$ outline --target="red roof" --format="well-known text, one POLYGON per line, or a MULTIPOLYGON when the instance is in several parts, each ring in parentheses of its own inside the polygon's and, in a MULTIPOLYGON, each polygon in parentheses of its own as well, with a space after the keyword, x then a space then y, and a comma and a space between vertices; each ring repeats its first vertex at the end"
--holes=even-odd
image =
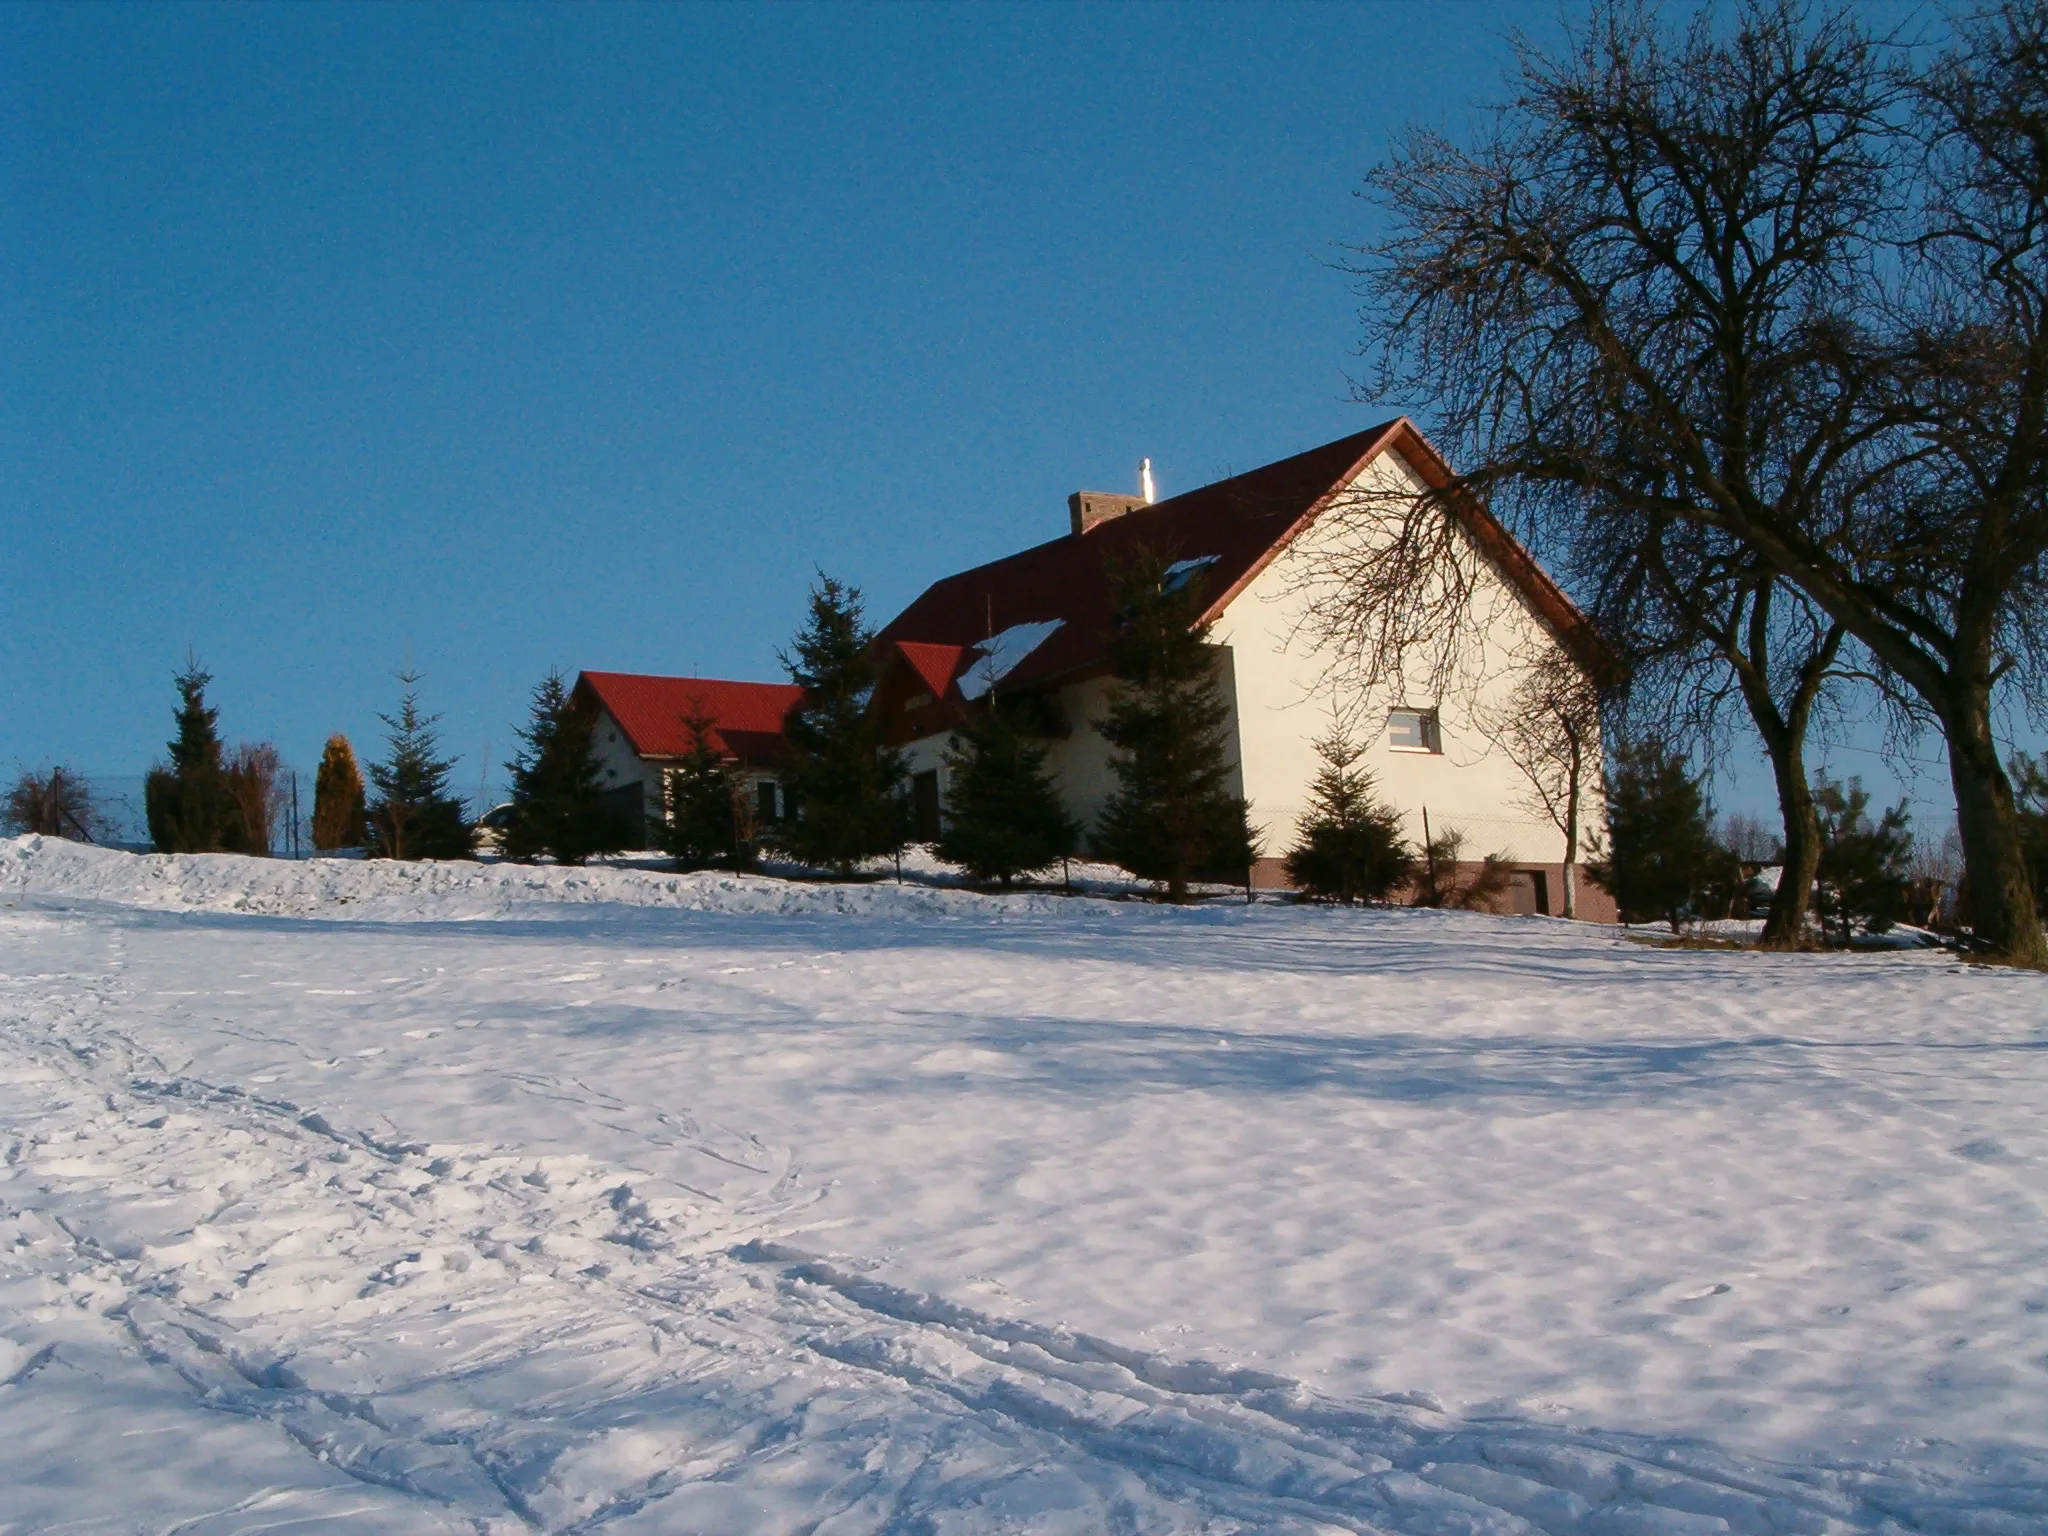
MULTIPOLYGON (((937 582, 879 632, 880 643, 898 648, 939 697, 973 664, 976 644, 1021 624, 1062 621, 1003 678, 1008 687, 1048 683, 1105 667, 1113 619, 1110 570, 1145 551, 1177 561, 1204 561, 1198 574, 1207 618, 1212 619, 1379 454, 1394 448, 1425 483, 1447 485, 1451 472, 1413 425, 1404 418, 1198 489, 937 582), (955 652, 944 680, 929 675, 943 652, 955 652)), ((1473 503, 1455 508, 1468 530, 1564 641, 1589 664, 1598 653, 1598 642, 1585 619, 1486 509, 1473 503)))
POLYGON ((577 679, 573 696, 609 711, 641 758, 678 758, 694 750, 695 738, 686 721, 701 714, 712 720, 711 745, 724 754, 744 762, 772 761, 783 752, 782 721, 803 693, 796 685, 585 671, 577 679))

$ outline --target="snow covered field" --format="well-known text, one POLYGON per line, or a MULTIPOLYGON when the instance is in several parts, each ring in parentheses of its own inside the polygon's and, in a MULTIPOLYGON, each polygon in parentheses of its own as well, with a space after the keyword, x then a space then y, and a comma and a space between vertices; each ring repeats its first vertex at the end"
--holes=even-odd
POLYGON ((633 872, 144 858, 21 838, 0 857, 0 1531, 1216 1531, 1549 1532, 1556 1536, 2048 1531, 2048 977, 1962 967, 1939 953, 1791 958, 1646 948, 1606 931, 1537 919, 1138 904, 633 872))

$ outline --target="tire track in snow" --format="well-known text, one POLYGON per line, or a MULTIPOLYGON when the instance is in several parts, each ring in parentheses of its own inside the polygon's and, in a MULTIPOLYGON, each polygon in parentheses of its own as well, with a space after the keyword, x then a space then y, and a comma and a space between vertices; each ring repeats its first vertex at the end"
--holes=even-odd
MULTIPOLYGON (((27 1263, 90 1270, 112 1320, 209 1408, 267 1421, 317 1459, 476 1530, 795 1529, 831 1517, 837 1529, 1044 1529, 1381 1531, 1409 1536, 1822 1536, 1841 1531, 2039 1532, 2048 1518, 2023 1488, 1948 1487, 1890 1469, 1768 1467, 1689 1444, 1504 1420, 1457 1421, 1420 1402, 1329 1402, 1278 1376, 1169 1358, 915 1294, 757 1235, 786 1218, 795 1180, 788 1167, 751 1206, 727 1211, 648 1190, 629 1169, 374 1138, 289 1102, 177 1074, 96 1020, 107 998, 85 986, 49 1019, 9 1018, 4 1046, 54 1088, 7 1157, 41 1187, 27 1202, 0 1184, 0 1212, 27 1263), (224 1148, 240 1169, 202 1189, 172 1187, 224 1148)), ((63 1350, 50 1343, 0 1389, 22 1392, 63 1350)))

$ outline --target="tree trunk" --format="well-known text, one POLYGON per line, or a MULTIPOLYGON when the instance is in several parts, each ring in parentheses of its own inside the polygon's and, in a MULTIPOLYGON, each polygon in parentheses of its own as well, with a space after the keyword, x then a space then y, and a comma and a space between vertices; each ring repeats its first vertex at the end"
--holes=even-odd
POLYGON ((1580 811, 1582 764, 1578 753, 1574 752, 1571 767, 1572 778, 1568 789, 1564 854, 1561 870, 1562 900, 1562 916, 1567 920, 1576 920, 1576 888, 1575 871, 1580 811))
POLYGON ((2032 892, 2011 784, 1999 762, 1990 724, 1989 687, 1962 684, 1944 717, 1960 835, 1965 857, 1964 891, 1973 932, 2003 958, 2023 966, 2048 967, 2048 945, 2032 892))
POLYGON ((1821 854, 1819 826, 1811 788, 1804 765, 1803 742, 1791 740, 1767 742, 1783 819, 1783 855, 1780 879, 1760 938, 1763 949, 1794 950, 1809 947, 1806 921, 1821 854))

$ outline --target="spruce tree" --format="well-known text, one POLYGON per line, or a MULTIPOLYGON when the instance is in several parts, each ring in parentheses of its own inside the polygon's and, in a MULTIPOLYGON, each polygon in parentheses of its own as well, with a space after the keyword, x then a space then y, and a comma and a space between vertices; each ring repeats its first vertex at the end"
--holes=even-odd
POLYGON ((948 819, 935 848, 940 857, 965 869, 977 881, 995 880, 1007 889, 1017 875, 1041 869, 1075 852, 1080 828, 1066 812, 1044 767, 1048 749, 1034 743, 1020 728, 1017 710, 992 691, 961 725, 946 761, 951 777, 947 802, 948 819))
POLYGON ((205 691, 212 678, 193 659, 175 679, 181 703, 176 714, 176 733, 168 745, 169 763, 152 767, 145 781, 145 811, 152 842, 160 853, 215 852, 232 843, 237 814, 225 779, 222 747, 217 729, 218 712, 206 704, 205 691))
POLYGON ((665 777, 668 818, 662 828, 661 846, 682 870, 718 867, 744 869, 753 862, 751 817, 746 814, 743 786, 714 742, 714 720, 700 708, 683 721, 693 740, 691 749, 665 777))
POLYGON ((469 857, 475 834, 460 800, 449 793, 448 785, 453 759, 441 759, 435 724, 439 717, 423 715, 418 707, 418 675, 407 671, 398 675, 404 691, 397 716, 379 715, 387 727, 388 758, 370 767, 369 776, 376 795, 368 807, 369 852, 374 856, 398 859, 441 859, 469 857))
POLYGON ((2016 756, 2011 766, 2022 843, 2037 903, 2048 911, 2048 755, 2037 758, 2022 753, 2016 756))
POLYGON ((524 747, 507 766, 512 776, 511 809, 500 845, 506 858, 527 863, 544 854, 563 864, 579 864, 596 854, 620 851, 631 839, 632 830, 606 803, 606 791, 594 752, 595 716, 576 705, 559 671, 553 671, 533 690, 529 721, 518 733, 524 747))
POLYGON ((904 841, 907 818, 900 791, 904 772, 902 754, 883 745, 879 721, 870 706, 876 673, 859 591, 822 574, 811 592, 807 620, 781 661, 792 680, 805 692, 785 721, 784 733, 789 752, 782 782, 794 795, 798 813, 778 827, 775 844, 790 857, 812 867, 830 867, 846 878, 861 860, 894 852, 904 841))
POLYGON ((329 736, 316 775, 311 834, 314 849, 324 851, 360 847, 367 842, 367 832, 364 784, 352 747, 345 735, 338 733, 329 736))
POLYGON ((1100 732, 1116 751, 1110 762, 1118 786, 1103 810, 1094 840, 1097 853, 1144 879, 1165 884, 1170 900, 1185 901, 1191 881, 1202 876, 1244 880, 1256 853, 1244 800, 1228 792, 1228 707, 1216 686, 1215 659, 1195 596, 1199 581, 1176 582, 1166 560, 1148 553, 1111 577, 1120 618, 1109 647, 1116 694, 1100 732))
POLYGON ((1358 765, 1364 751, 1340 730, 1331 733, 1314 743, 1322 765, 1311 785, 1309 806, 1297 823, 1297 845, 1285 856, 1288 878, 1309 897, 1345 903, 1382 901, 1415 877, 1415 860, 1400 832, 1398 814, 1374 797, 1372 776, 1358 765))
POLYGON ((1845 786, 1823 779, 1814 786, 1814 800, 1820 827, 1822 847, 1815 889, 1815 910, 1825 933, 1830 930, 1843 947, 1849 947, 1858 920, 1869 933, 1883 933, 1896 923, 1905 909, 1911 875, 1912 841, 1905 805, 1895 805, 1875 823, 1868 816, 1870 796, 1856 777, 1845 786))
POLYGON ((1684 920, 1699 910, 1703 893, 1731 861, 1712 836, 1708 806, 1700 785, 1688 771, 1684 758, 1657 740, 1646 740, 1624 746, 1617 754, 1606 781, 1610 841, 1605 859, 1587 868, 1612 893, 1625 922, 1667 921, 1675 934, 1684 920))

